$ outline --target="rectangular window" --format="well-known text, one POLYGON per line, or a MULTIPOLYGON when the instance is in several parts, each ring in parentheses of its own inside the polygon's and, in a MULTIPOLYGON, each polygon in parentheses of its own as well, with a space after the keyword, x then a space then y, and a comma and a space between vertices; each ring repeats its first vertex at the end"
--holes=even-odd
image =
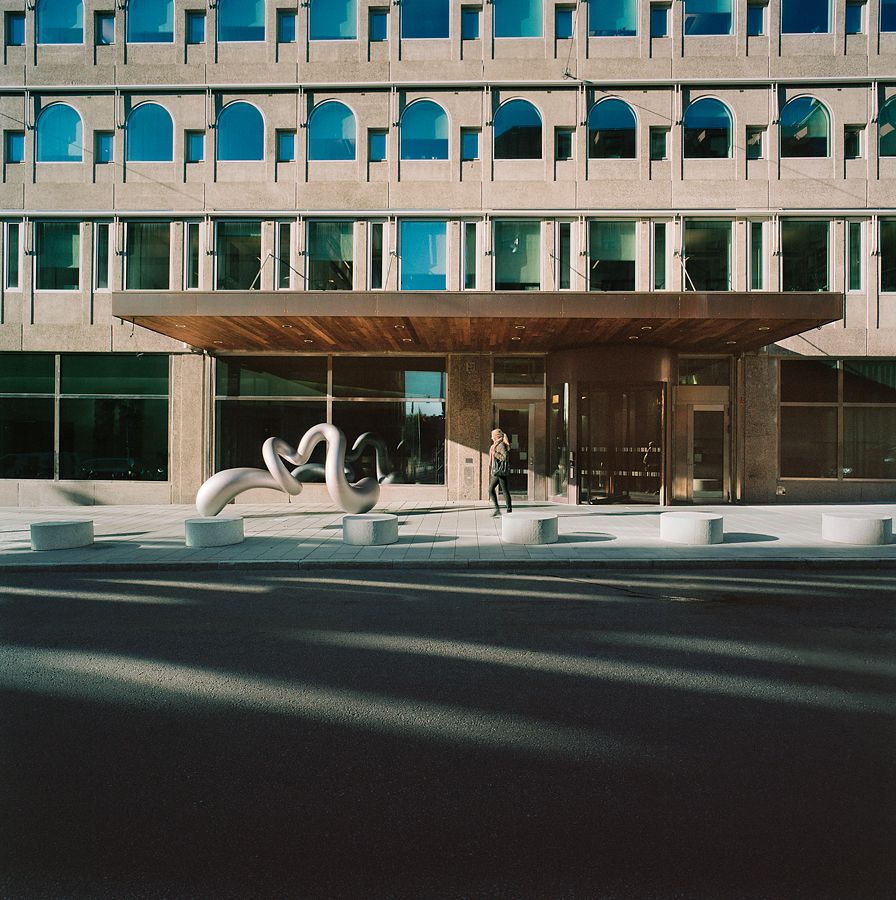
POLYGON ((844 155, 846 159, 858 159, 863 157, 864 153, 864 126, 854 125, 847 125, 844 129, 844 155))
POLYGON ((667 229, 666 223, 658 222, 653 225, 654 231, 654 275, 653 282, 654 290, 665 290, 667 285, 667 245, 666 241, 667 229))
POLYGON ((94 134, 94 160, 96 164, 108 164, 113 162, 114 156, 114 133, 105 131, 96 131, 94 134))
POLYGON ((365 357, 335 356, 333 360, 333 397, 354 398, 387 397, 404 400, 433 400, 444 399, 446 388, 445 359, 438 357, 365 357))
POLYGON ((477 129, 462 129, 461 134, 461 152, 463 161, 470 161, 479 159, 480 151, 480 131, 477 129))
POLYGON ((589 225, 589 282, 588 289, 594 291, 635 291, 636 247, 636 232, 635 223, 630 221, 591 221, 589 225))
POLYGON ((781 289, 785 291, 802 291, 809 292, 829 290, 830 278, 830 264, 829 225, 828 221, 816 221, 785 218, 781 220, 781 231, 780 246, 782 283, 781 289))
POLYGON ((865 2, 847 2, 845 12, 845 28, 846 34, 861 34, 865 32, 865 2))
POLYGON ((34 223, 36 286, 36 290, 63 291, 75 291, 80 289, 80 225, 76 222, 47 221, 34 223))
POLYGON ((781 34, 798 34, 831 33, 831 0, 781 0, 781 34))
POLYGON ((277 39, 279 43, 296 43, 296 10, 277 10, 277 39))
POLYGON ((651 38, 664 38, 669 36, 669 28, 668 24, 670 9, 668 6, 663 6, 651 5, 650 10, 650 34, 651 38))
POLYGON ((848 291, 858 291, 862 289, 862 264, 863 260, 862 251, 862 223, 857 221, 847 222, 847 247, 848 269, 848 291))
POLYGON ((555 7, 555 37, 559 40, 571 39, 573 37, 574 17, 574 7, 555 7))
POLYGON ((204 132, 198 131, 187 131, 185 134, 185 157, 187 163, 198 163, 204 161, 204 132))
POLYGON ((369 13, 369 40, 372 42, 382 42, 388 40, 388 9, 371 9, 369 13))
POLYGON ((387 160, 387 132, 383 130, 372 130, 368 131, 369 162, 381 162, 387 160))
POLYGON ((276 253, 277 273, 277 290, 287 290, 291 288, 291 276, 292 268, 290 264, 291 258, 291 222, 282 222, 277 224, 277 249, 276 253))
POLYGON ((461 34, 462 40, 477 40, 480 36, 480 26, 481 8, 464 7, 461 12, 461 34))
POLYGON ((186 231, 185 238, 185 289, 190 290, 200 289, 201 283, 200 247, 201 223, 197 222, 188 222, 185 227, 186 231))
POLYGON ((589 36, 596 37, 619 36, 633 36, 637 35, 638 7, 637 0, 588 0, 588 26, 589 36))
POLYGON ((499 38, 543 38, 543 5, 542 0, 494 0, 494 37, 499 38))
POLYGON ((381 290, 384 285, 384 222, 372 222, 369 227, 369 286, 371 290, 381 290))
POLYGON ((780 415, 780 473, 782 477, 837 478, 837 407, 825 407, 781 406, 780 415))
POLYGON ((400 223, 399 249, 401 266, 400 283, 400 290, 445 291, 447 284, 447 223, 443 221, 428 221, 406 220, 400 223))
POLYGON ((555 158, 559 161, 565 161, 573 158, 574 136, 574 130, 566 128, 557 128, 555 131, 555 158))
POLYGON ((464 290, 477 290, 478 256, 477 223, 473 222, 465 222, 464 227, 464 290))
POLYGON ((261 248, 261 221, 219 221, 217 225, 216 243, 217 273, 216 286, 218 290, 256 290, 260 288, 261 248))
POLYGON ((881 32, 896 32, 896 0, 881 0, 879 27, 881 32))
POLYGON ((115 36, 115 18, 114 13, 104 12, 98 12, 95 16, 95 43, 98 45, 110 45, 114 44, 115 36))
POLYGON ((558 226, 557 239, 558 243, 557 252, 557 285, 560 290, 571 290, 572 254, 572 223, 562 221, 558 226))
POLYGON ((762 290, 764 286, 764 232, 763 223, 758 221, 749 222, 750 252, 750 290, 762 290))
POLYGON ((766 34, 766 28, 767 4, 749 4, 747 7, 747 32, 748 36, 758 36, 766 34))
POLYGON ((55 357, 51 354, 29 354, 17 352, 0 354, 0 479, 52 479, 54 475, 54 429, 55 357), (2 396, 7 394, 28 396, 2 396))
POLYGON ((276 136, 277 162, 290 162, 295 161, 296 155, 295 147, 296 145, 296 132, 291 130, 277 130, 276 136))
POLYGON ((689 35, 728 35, 732 33, 732 0, 684 0, 684 34, 689 35))
POLYGON ((95 225, 94 236, 94 285, 96 290, 109 290, 110 253, 110 241, 111 225, 107 222, 100 222, 95 225))
POLYGON ((5 161, 9 164, 21 163, 24 161, 25 145, 25 136, 24 132, 16 131, 7 131, 5 134, 5 161))
POLYGON ((206 13, 197 11, 186 11, 186 44, 197 45, 205 43, 206 21, 206 13))
POLYGON ((24 46, 25 42, 25 13, 11 12, 6 14, 5 22, 6 26, 5 36, 6 46, 24 46))
POLYGON ((668 158, 668 149, 669 129, 665 127, 657 127, 651 126, 649 130, 650 149, 650 159, 655 161, 660 160, 664 160, 668 158))
POLYGON ((449 37, 450 9, 449 0, 401 0, 400 9, 400 27, 402 39, 444 39, 449 37))
POLYGON ((679 356, 678 385, 721 386, 728 386, 730 382, 730 367, 729 358, 722 359, 702 357, 691 357, 679 356))
POLYGON ((166 222, 129 222, 126 226, 126 290, 170 290, 170 224, 166 222))
POLYGON ((881 270, 880 275, 881 281, 880 288, 881 292, 896 292, 896 219, 883 219, 879 220, 880 238, 880 264, 881 270))
POLYGON ((495 272, 495 291, 541 290, 541 223, 536 221, 496 221, 494 225, 493 249, 495 272))
POLYGON ((496 356, 494 360, 493 382, 497 386, 543 386, 545 381, 545 357, 504 357, 496 356))
POLYGON ((4 257, 4 288, 9 289, 16 289, 20 288, 21 226, 19 222, 7 222, 5 226, 4 257))
POLYGON ((765 141, 766 129, 763 127, 757 127, 747 126, 746 133, 746 151, 747 159, 760 159, 765 158, 765 141))
POLYGON ((308 223, 308 289, 316 291, 339 290, 353 290, 353 245, 354 223, 349 221, 318 221, 308 223))
POLYGON ((711 221, 685 220, 684 258, 686 277, 685 290, 708 291, 731 291, 731 263, 732 223, 728 221, 711 221))

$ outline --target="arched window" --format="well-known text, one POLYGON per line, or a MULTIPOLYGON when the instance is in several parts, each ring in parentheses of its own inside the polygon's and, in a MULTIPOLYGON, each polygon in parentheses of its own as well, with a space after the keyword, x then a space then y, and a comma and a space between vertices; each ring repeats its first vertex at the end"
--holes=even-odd
POLYGON ((236 42, 265 41, 265 5, 264 0, 220 0, 218 7, 218 40, 224 42, 236 42))
POLYGON ((83 157, 82 122, 78 113, 72 108, 64 104, 54 104, 41 111, 36 123, 36 161, 41 162, 81 162, 83 157))
POLYGON ((168 111, 163 107, 154 103, 143 103, 134 108, 128 116, 126 128, 126 160, 131 161, 168 162, 173 161, 173 121, 168 111))
POLYGON ((217 133, 217 159, 223 161, 258 161, 264 159, 264 123, 261 114, 257 108, 247 102, 239 101, 230 104, 223 109, 218 117, 216 129, 217 133))
POLYGON ((543 5, 542 0, 494 0, 494 36, 500 38, 543 37, 543 5))
POLYGON ((448 117, 443 108, 433 101, 424 100, 413 103, 403 111, 400 126, 400 159, 405 160, 423 160, 448 159, 448 117))
POLYGON ((732 0, 685 0, 684 9, 684 30, 686 35, 727 35, 732 33, 732 0))
POLYGON ((449 0, 402 0, 400 8, 401 18, 401 39, 440 38, 447 38, 449 34, 449 0))
POLYGON ((830 153, 830 119, 826 107, 816 98, 806 96, 793 99, 786 104, 780 115, 780 141, 782 158, 828 157, 830 153))
POLYGON ((174 7, 173 0, 129 0, 127 8, 127 41, 131 43, 171 43, 174 39, 174 27, 173 23, 174 7))
POLYGON ((781 33, 789 34, 831 33, 831 0, 781 0, 781 33))
POLYGON ((84 21, 82 0, 39 0, 37 7, 36 39, 38 44, 78 44, 84 41, 84 21))
POLYGON ((588 158, 613 159, 634 159, 636 155, 636 117, 631 107, 622 100, 612 98, 601 101, 593 106, 588 117, 588 158))
POLYGON ((520 99, 513 99, 500 106, 494 117, 494 159, 542 159, 542 122, 539 112, 530 102, 520 99))
POLYGON ((683 119, 684 158, 727 158, 731 156, 732 140, 731 142, 732 120, 727 107, 721 101, 711 98, 701 98, 692 103, 685 112, 683 119))
POLYGON ((310 9, 309 36, 310 40, 353 40, 357 38, 357 5, 356 0, 312 0, 310 9))
POLYGON ((891 157, 896 156, 896 96, 887 101, 881 109, 878 119, 879 139, 879 156, 884 157, 891 157))
POLYGON ((349 108, 340 102, 330 101, 322 104, 313 110, 308 123, 308 160, 354 160, 356 156, 356 130, 355 117, 349 108))

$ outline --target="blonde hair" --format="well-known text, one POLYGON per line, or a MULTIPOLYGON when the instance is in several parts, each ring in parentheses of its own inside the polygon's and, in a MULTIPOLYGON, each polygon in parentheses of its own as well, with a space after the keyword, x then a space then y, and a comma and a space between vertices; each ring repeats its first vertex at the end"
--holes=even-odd
POLYGON ((493 441, 497 439, 504 439, 504 432, 500 429, 494 429, 491 433, 491 437, 493 441))

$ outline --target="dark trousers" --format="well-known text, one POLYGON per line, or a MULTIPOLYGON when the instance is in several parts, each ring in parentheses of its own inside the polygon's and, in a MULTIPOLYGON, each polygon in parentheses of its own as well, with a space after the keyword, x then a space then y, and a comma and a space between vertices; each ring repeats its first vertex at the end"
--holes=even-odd
POLYGON ((502 491, 507 513, 512 511, 512 504, 507 482, 507 475, 492 475, 489 485, 489 496, 495 510, 499 509, 497 497, 496 488, 500 485, 502 491))

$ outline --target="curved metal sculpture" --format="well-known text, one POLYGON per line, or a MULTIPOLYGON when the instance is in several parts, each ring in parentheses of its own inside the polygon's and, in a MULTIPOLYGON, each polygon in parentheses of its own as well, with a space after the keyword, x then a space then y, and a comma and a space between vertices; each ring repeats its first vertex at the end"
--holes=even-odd
POLYGON ((350 514, 364 513, 374 507, 380 495, 380 483, 393 483, 400 480, 400 473, 390 471, 387 449, 382 437, 370 432, 364 433, 355 441, 350 454, 346 455, 346 439, 341 430, 330 424, 323 423, 308 429, 296 449, 280 438, 269 438, 263 443, 262 454, 267 470, 246 467, 223 470, 210 477, 199 489, 196 500, 197 511, 203 516, 215 516, 238 494, 253 488, 265 488, 281 490, 294 497, 302 492, 303 483, 323 474, 330 496, 337 505, 350 514), (346 462, 356 460, 366 446, 372 446, 376 452, 377 478, 367 477, 352 486, 346 476, 346 462), (313 450, 322 440, 327 442, 325 465, 307 462, 313 450), (283 459, 297 467, 291 471, 285 466, 283 459))

